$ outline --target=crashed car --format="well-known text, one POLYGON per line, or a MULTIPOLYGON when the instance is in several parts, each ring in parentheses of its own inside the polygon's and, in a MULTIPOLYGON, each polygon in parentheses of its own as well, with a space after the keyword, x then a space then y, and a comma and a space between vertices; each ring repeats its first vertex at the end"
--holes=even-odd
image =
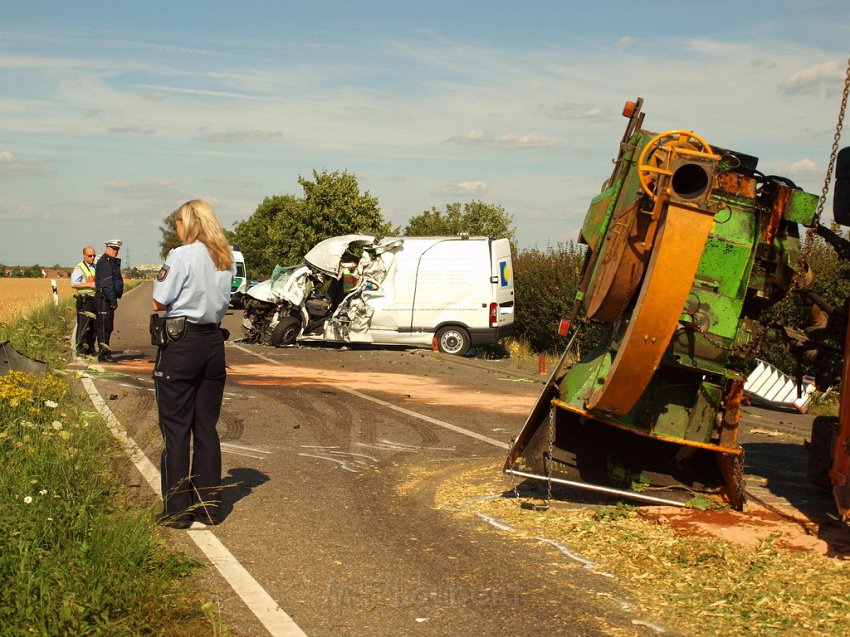
POLYGON ((510 246, 508 240, 483 237, 381 237, 353 234, 326 239, 308 251, 300 265, 287 267, 277 266, 270 279, 250 288, 244 298, 243 330, 248 341, 280 346, 306 341, 392 345, 432 346, 435 338, 438 349, 447 354, 465 355, 473 345, 495 342, 513 333, 514 295, 510 246))

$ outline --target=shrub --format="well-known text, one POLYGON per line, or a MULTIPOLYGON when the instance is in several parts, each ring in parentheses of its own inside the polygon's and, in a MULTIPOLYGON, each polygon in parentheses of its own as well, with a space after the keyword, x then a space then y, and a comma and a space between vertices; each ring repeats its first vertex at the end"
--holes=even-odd
POLYGON ((567 342, 557 334, 560 320, 568 317, 580 279, 585 249, 574 242, 565 243, 559 243, 542 250, 535 248, 524 249, 517 253, 513 260, 516 302, 515 326, 517 338, 528 342, 535 353, 553 353, 562 351, 567 342))

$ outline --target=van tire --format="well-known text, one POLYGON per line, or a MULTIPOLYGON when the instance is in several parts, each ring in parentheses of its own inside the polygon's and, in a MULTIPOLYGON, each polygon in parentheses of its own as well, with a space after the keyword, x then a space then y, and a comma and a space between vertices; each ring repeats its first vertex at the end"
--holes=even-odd
POLYGON ((291 345, 295 343, 300 330, 300 321, 293 317, 287 317, 281 318, 273 331, 270 340, 270 344, 275 347, 279 347, 283 345, 291 345))
POLYGON ((461 327, 449 326, 438 330, 436 334, 436 338, 439 351, 443 353, 460 356, 464 356, 468 351, 470 347, 470 336, 467 330, 461 327))

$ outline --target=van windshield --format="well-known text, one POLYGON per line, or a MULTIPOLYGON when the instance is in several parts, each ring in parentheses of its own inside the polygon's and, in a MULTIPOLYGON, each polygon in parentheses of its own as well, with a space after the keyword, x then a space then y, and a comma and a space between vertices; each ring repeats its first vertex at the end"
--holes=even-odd
POLYGON ((239 277, 245 277, 245 268, 244 263, 236 261, 236 276, 239 277))

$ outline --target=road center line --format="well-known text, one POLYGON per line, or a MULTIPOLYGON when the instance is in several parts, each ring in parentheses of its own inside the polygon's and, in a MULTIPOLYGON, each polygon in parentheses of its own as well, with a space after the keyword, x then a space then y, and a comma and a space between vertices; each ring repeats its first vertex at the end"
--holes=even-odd
MULTIPOLYGON (((306 637, 306 635, 289 616, 238 561, 210 530, 189 530, 188 535, 205 555, 273 637, 306 637)), ((104 419, 108 428, 153 490, 161 497, 161 474, 131 438, 103 399, 91 378, 83 376, 81 380, 94 406, 104 419)))
MULTIPOLYGON (((510 450, 510 444, 491 438, 470 430, 419 413, 393 404, 388 402, 340 385, 334 385, 334 390, 340 390, 360 398, 380 405, 412 417, 481 441, 506 450, 510 450)), ((281 362, 257 353, 238 345, 230 345, 240 350, 276 365, 281 365, 281 362)))

